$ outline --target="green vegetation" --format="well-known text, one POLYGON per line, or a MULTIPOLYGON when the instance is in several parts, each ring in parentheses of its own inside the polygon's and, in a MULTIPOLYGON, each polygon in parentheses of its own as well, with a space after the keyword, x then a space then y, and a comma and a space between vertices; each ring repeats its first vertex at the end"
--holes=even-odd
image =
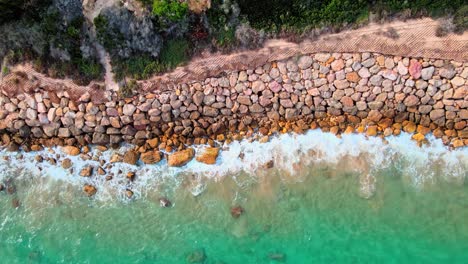
MULTIPOLYGON (((241 46, 249 48, 261 46, 265 38, 287 33, 296 37, 313 28, 330 28, 334 30, 344 27, 366 24, 371 16, 374 20, 397 16, 405 18, 422 16, 450 16, 445 25, 438 30, 437 35, 468 30, 468 6, 465 0, 274 0, 211 0, 211 8, 201 14, 190 12, 188 1, 174 0, 139 0, 150 12, 149 17, 137 17, 131 12, 123 7, 104 9, 94 20, 98 40, 110 54, 116 78, 120 81, 126 77, 134 79, 146 79, 152 75, 170 70, 187 61, 192 54, 204 49, 227 51, 241 46)), ((103 77, 103 68, 98 60, 87 35, 84 17, 77 12, 82 8, 80 0, 69 0, 68 10, 51 0, 0 0, 0 52, 0 58, 6 56, 11 49, 13 55, 9 62, 33 61, 36 68, 53 76, 62 77, 70 77, 82 84, 103 77)), ((384 33, 393 38, 398 38, 396 31, 390 28, 384 33)))
POLYGON ((187 16, 188 10, 188 4, 185 2, 181 2, 177 0, 155 0, 153 1, 152 10, 153 14, 159 17, 166 18, 172 22, 176 22, 182 19, 187 16))
POLYGON ((52 4, 50 0, 41 1, 37 0, 0 0, 0 33, 3 37, 0 41, 0 57, 11 53, 10 63, 17 63, 25 61, 32 61, 37 70, 58 77, 70 77, 80 84, 86 84, 93 80, 103 78, 103 68, 91 54, 83 54, 81 48, 86 39, 83 25, 84 18, 76 7, 71 14, 59 13, 64 11, 52 4))
POLYGON ((164 46, 158 59, 146 54, 133 56, 127 59, 113 59, 113 68, 116 80, 120 80, 127 76, 138 80, 142 79, 146 79, 157 73, 161 73, 172 69, 184 63, 188 60, 189 44, 186 40, 180 39, 168 41, 164 46))
POLYGON ((188 60, 188 56, 189 44, 186 40, 180 39, 170 40, 166 43, 161 52, 159 60, 162 65, 167 69, 172 69, 185 62, 188 60))
POLYGON ((124 38, 122 34, 118 30, 109 27, 109 22, 108 22, 106 17, 102 15, 98 15, 94 20, 94 25, 95 25, 98 38, 101 44, 109 51, 118 47, 119 43, 123 42, 124 38))
POLYGON ((457 33, 458 32, 462 32, 466 30, 468 30, 468 4, 465 5, 464 5, 459 9, 458 9, 454 16, 454 20, 453 21, 455 25, 457 33))
POLYGON ((360 0, 353 1, 349 0, 324 0, 314 1, 292 0, 258 0, 254 1, 246 0, 238 0, 242 15, 246 17, 253 27, 258 29, 275 30, 290 28, 302 29, 306 27, 328 25, 338 25, 363 22, 371 11, 380 15, 386 13, 389 15, 404 11, 409 9, 411 15, 425 14, 435 16, 445 15, 457 11, 464 4, 464 0, 456 0, 452 1, 442 0, 376 0, 372 1, 360 0))
POLYGON ((9 68, 6 66, 5 65, 2 69, 2 73, 3 75, 7 75, 9 72, 9 68))
POLYGON ((130 97, 132 96, 134 91, 137 90, 138 86, 138 85, 136 81, 137 80, 131 79, 129 82, 122 86, 121 87, 119 90, 119 95, 122 97, 130 97))
POLYGON ((37 20, 40 16, 40 11, 50 5, 51 0, 0 0, 0 25, 7 22, 12 21, 19 20, 24 17, 27 17, 27 19, 37 20))
POLYGON ((219 46, 224 47, 232 45, 236 42, 235 32, 235 28, 230 27, 226 29, 223 28, 218 31, 215 33, 216 42, 219 46))

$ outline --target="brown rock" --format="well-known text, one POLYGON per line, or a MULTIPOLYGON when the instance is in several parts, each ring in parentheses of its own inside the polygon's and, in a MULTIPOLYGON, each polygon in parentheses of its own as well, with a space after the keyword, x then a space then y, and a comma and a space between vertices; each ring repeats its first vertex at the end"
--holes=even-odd
POLYGON ((143 153, 140 158, 141 158, 142 162, 146 164, 153 164, 158 163, 161 159, 161 153, 158 151, 149 151, 144 153, 143 153))
POLYGON ((354 133, 355 129, 351 126, 347 126, 347 127, 344 132, 344 134, 350 134, 354 133))
POLYGON ((337 59, 339 60, 336 60, 331 63, 331 67, 334 72, 339 71, 344 68, 344 61, 341 59, 337 59))
POLYGON ((65 169, 69 169, 72 165, 71 160, 69 158, 65 158, 62 162, 62 167, 65 169))
POLYGON ((416 130, 416 125, 412 122, 408 122, 403 126, 403 130, 408 133, 414 133, 416 130))
POLYGON ((130 181, 134 181, 136 175, 135 172, 128 172, 126 176, 126 178, 130 181))
POLYGON ((429 127, 421 126, 423 125, 418 125, 417 128, 417 132, 423 135, 426 135, 431 132, 431 129, 429 127))
POLYGON ((409 72, 413 79, 418 79, 422 76, 421 75, 422 66, 417 60, 413 59, 410 61, 409 72))
POLYGON ((170 200, 164 197, 160 197, 162 198, 159 198, 159 202, 161 207, 165 208, 173 206, 172 205, 172 204, 170 200))
POLYGON ((158 138, 155 138, 147 140, 148 145, 152 148, 157 148, 157 147, 159 144, 159 140, 158 138))
POLYGON ((43 147, 38 145, 32 145, 31 147, 31 151, 39 151, 43 150, 43 147))
POLYGON ((272 160, 270 160, 264 164, 263 167, 263 168, 268 169, 270 169, 274 167, 274 161, 272 160))
POLYGON ((135 165, 137 162, 139 158, 139 153, 131 150, 125 153, 123 158, 123 162, 128 164, 135 165))
POLYGON ((366 131, 366 135, 369 136, 376 136, 377 134, 377 126, 369 126, 366 131))
POLYGON ((21 204, 20 203, 19 199, 15 198, 12 199, 12 204, 13 208, 19 208, 21 204))
POLYGON ((463 140, 459 139, 455 139, 452 143, 452 146, 455 148, 463 147, 464 145, 464 144, 463 140))
POLYGON ((97 171, 99 175, 105 175, 106 173, 106 172, 102 167, 98 167, 98 170, 97 171))
POLYGON ((89 197, 94 196, 96 194, 97 190, 94 186, 87 184, 85 184, 83 190, 88 196, 89 197))
POLYGON ((377 122, 381 120, 382 116, 382 114, 377 110, 371 110, 368 115, 368 119, 374 122, 377 122))
POLYGON ((93 172, 93 167, 91 166, 87 166, 83 168, 80 173, 80 176, 85 177, 91 177, 93 172))
POLYGON ((238 218, 244 213, 244 209, 240 206, 236 206, 232 208, 231 209, 231 216, 234 218, 238 218))
POLYGON ((131 199, 132 198, 134 194, 132 190, 128 189, 127 188, 125 192, 128 199, 131 199))
POLYGON ((445 110, 443 109, 434 109, 436 110, 432 110, 429 115, 430 115, 431 120, 436 120, 445 116, 445 110))
POLYGON ((73 156, 76 156, 80 154, 80 149, 74 146, 64 146, 66 147, 62 147, 62 150, 65 154, 73 156))
POLYGON ((419 98, 417 96, 413 95, 409 95, 409 96, 405 98, 404 103, 407 107, 409 107, 417 105, 419 102, 419 98))
POLYGON ((188 162, 192 160, 195 154, 195 150, 191 148, 187 148, 187 149, 179 151, 173 153, 168 155, 168 165, 174 167, 178 167, 186 165, 188 162))
POLYGON ((200 153, 196 156, 196 160, 199 162, 201 162, 207 164, 215 164, 219 153, 219 148, 213 147, 210 147, 206 148, 200 153))
POLYGON ((346 78, 348 81, 356 83, 359 82, 360 78, 360 77, 357 72, 350 72, 346 74, 346 78))

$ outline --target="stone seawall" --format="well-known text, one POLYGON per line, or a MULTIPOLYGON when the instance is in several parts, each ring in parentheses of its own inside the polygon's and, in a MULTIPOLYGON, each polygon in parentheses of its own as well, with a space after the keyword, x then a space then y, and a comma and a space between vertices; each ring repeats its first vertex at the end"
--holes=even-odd
MULTIPOLYGON (((468 63, 452 61, 397 57, 371 53, 317 53, 265 64, 255 69, 237 72, 226 72, 219 76, 177 85, 173 90, 137 95, 131 98, 120 98, 114 93, 102 104, 93 104, 89 94, 85 94, 77 101, 71 99, 67 92, 53 93, 42 88, 39 84, 29 89, 30 93, 22 93, 13 98, 3 93, 0 97, 0 132, 3 144, 14 150, 21 146, 25 150, 54 145, 81 146, 91 144, 116 146, 124 141, 138 145, 141 153, 154 149, 171 150, 182 149, 191 144, 205 144, 216 145, 216 141, 229 141, 247 137, 255 137, 261 140, 268 140, 269 135, 291 131, 300 133, 308 129, 318 128, 335 134, 356 132, 365 133, 370 136, 383 136, 396 135, 403 131, 414 133, 413 139, 423 143, 426 134, 431 132, 453 148, 468 145, 468 63)), ((17 75, 18 83, 23 76, 17 75)))

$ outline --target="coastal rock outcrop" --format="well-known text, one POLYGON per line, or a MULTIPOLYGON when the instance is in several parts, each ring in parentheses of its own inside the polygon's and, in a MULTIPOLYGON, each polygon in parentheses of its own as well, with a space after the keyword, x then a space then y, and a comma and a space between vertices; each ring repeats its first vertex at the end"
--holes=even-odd
POLYGON ((192 160, 195 154, 195 150, 192 148, 187 148, 187 149, 179 151, 169 154, 167 158, 168 164, 169 166, 174 167, 180 167, 185 165, 192 160))
POLYGON ((208 164, 215 164, 219 153, 219 148, 215 147, 207 147, 200 152, 202 153, 198 153, 196 157, 196 160, 203 163, 208 164))

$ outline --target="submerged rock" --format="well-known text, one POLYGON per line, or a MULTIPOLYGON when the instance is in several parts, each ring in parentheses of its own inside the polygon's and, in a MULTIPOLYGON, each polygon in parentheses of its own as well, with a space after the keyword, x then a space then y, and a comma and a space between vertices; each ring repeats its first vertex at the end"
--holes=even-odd
POLYGON ((16 193, 16 187, 13 185, 9 185, 6 190, 7 192, 7 194, 11 195, 15 193, 16 193))
POLYGON ((284 253, 274 252, 273 253, 269 253, 268 256, 269 259, 272 260, 276 261, 283 262, 286 260, 286 255, 284 253))
POLYGON ((274 166, 274 162, 275 161, 271 160, 269 161, 264 164, 264 168, 267 169, 273 168, 274 166))
POLYGON ((15 198, 13 199, 12 200, 12 204, 13 208, 17 208, 20 207, 21 204, 20 203, 19 199, 15 198))
POLYGON ((234 218, 238 218, 244 213, 244 209, 240 206, 236 206, 232 208, 231 209, 231 216, 234 218))
POLYGON ((205 249, 198 249, 189 254, 186 259, 188 263, 204 263, 206 259, 205 249))
POLYGON ((168 165, 174 167, 178 167, 186 165, 188 162, 192 160, 195 154, 195 150, 191 148, 187 148, 187 149, 179 151, 173 153, 168 156, 168 165))
POLYGON ((89 197, 94 196, 96 194, 97 190, 94 186, 87 184, 85 184, 83 188, 83 190, 88 196, 89 197))
POLYGON ((375 177, 369 174, 362 174, 360 177, 360 196, 365 199, 369 199, 373 197, 376 191, 376 181, 375 177))
POLYGON ((198 156, 197 154, 196 160, 203 163, 208 164, 215 164, 219 153, 219 148, 213 147, 207 147, 209 148, 205 148, 198 156))
POLYGON ((3 191, 5 189, 4 185, 0 183, 0 191, 3 191))
POLYGON ((168 208, 166 207, 171 207, 172 205, 171 201, 164 197, 160 198, 159 197, 159 202, 161 207, 168 208))

